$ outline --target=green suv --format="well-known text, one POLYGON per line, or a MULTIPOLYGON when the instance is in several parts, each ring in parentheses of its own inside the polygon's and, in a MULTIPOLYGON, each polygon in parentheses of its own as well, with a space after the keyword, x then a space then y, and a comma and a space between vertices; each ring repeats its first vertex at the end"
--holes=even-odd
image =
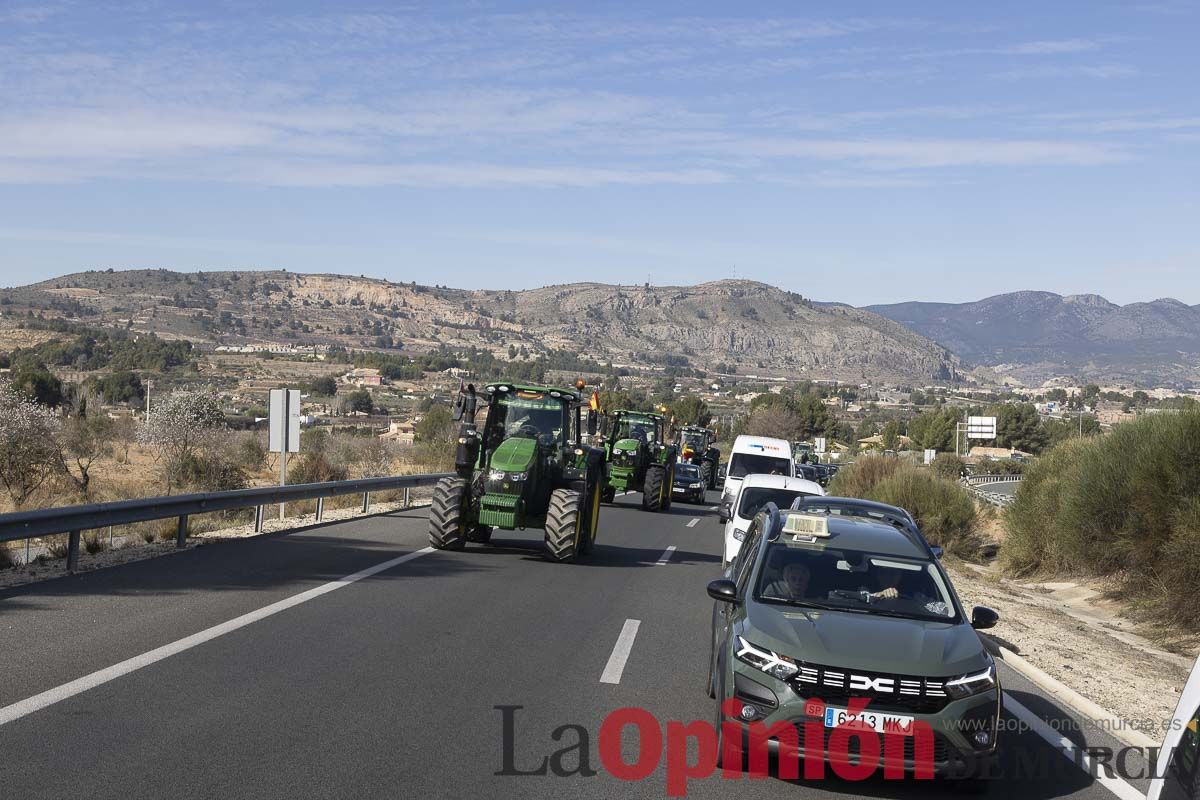
POLYGON ((995 756, 1001 695, 996 666, 974 630, 995 626, 999 615, 987 607, 975 607, 969 622, 937 557, 919 533, 872 518, 778 510, 772 503, 752 520, 739 554, 707 591, 714 600, 709 692, 717 700, 718 729, 726 735, 739 729, 746 749, 760 722, 767 728, 768 748, 778 752, 784 736, 790 749, 794 741, 800 756, 830 759, 833 727, 861 725, 880 733, 878 767, 967 778, 977 777, 995 756))

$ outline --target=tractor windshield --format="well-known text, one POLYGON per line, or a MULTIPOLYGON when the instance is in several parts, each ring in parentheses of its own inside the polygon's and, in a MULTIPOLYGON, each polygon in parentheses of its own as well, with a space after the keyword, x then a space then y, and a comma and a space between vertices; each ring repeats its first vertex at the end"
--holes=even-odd
POLYGON ((682 436, 683 447, 694 452, 699 452, 705 449, 705 436, 704 432, 700 431, 691 432, 685 431, 682 436))
POLYGON ((564 415, 561 401, 540 392, 520 390, 498 394, 491 406, 488 422, 491 436, 498 442, 503 439, 520 437, 534 439, 543 444, 551 445, 562 441, 564 415))
POLYGON ((618 419, 614 432, 614 440, 629 439, 634 439, 647 444, 657 441, 656 424, 655 420, 649 418, 627 417, 623 416, 618 419))

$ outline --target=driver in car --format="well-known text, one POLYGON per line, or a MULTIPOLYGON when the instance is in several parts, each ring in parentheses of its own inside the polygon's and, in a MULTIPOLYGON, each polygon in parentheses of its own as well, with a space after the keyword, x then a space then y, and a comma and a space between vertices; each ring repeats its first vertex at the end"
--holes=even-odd
POLYGON ((771 596, 799 600, 806 599, 811 575, 809 568, 801 562, 790 562, 783 568, 781 577, 772 582, 767 588, 767 594, 771 596))
POLYGON ((905 570, 880 566, 876 572, 878 582, 881 587, 877 592, 867 592, 868 602, 878 604, 881 608, 901 610, 915 606, 927 613, 943 616, 949 616, 949 610, 945 602, 939 599, 930 597, 919 591, 903 591, 901 587, 905 574, 905 570))

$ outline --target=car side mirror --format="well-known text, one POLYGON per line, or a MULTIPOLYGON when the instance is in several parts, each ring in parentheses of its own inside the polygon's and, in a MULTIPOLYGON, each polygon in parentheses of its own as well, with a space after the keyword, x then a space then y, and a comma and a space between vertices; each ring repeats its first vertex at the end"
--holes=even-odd
POLYGON ((735 583, 727 579, 718 579, 711 582, 707 585, 707 592, 710 597, 715 600, 728 603, 737 603, 737 588, 735 583))
POLYGON ((994 609, 984 606, 977 606, 973 608, 971 618, 971 624, 973 628, 978 630, 989 629, 995 626, 999 620, 999 615, 994 609))
POLYGON ((718 519, 719 523, 723 525, 729 522, 730 518, 722 509, 718 513, 718 519))
POLYGON ((939 546, 931 546, 931 551, 936 559, 942 559, 944 552, 943 548, 939 546))
POLYGON ((598 425, 598 420, 596 412, 590 409, 587 415, 587 431, 589 436, 593 436, 596 434, 598 425))

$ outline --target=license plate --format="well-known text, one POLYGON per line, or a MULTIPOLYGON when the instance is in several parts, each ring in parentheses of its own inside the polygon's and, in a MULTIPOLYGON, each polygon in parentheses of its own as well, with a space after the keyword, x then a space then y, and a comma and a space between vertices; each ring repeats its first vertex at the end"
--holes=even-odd
POLYGON ((682 493, 687 491, 686 488, 680 487, 674 487, 673 490, 674 492, 678 492, 682 493))
POLYGON ((825 710, 825 727, 830 728, 845 724, 859 723, 879 733, 887 733, 907 736, 912 734, 913 717, 909 716, 875 712, 869 710, 863 711, 855 715, 850 713, 847 709, 828 707, 825 710))

